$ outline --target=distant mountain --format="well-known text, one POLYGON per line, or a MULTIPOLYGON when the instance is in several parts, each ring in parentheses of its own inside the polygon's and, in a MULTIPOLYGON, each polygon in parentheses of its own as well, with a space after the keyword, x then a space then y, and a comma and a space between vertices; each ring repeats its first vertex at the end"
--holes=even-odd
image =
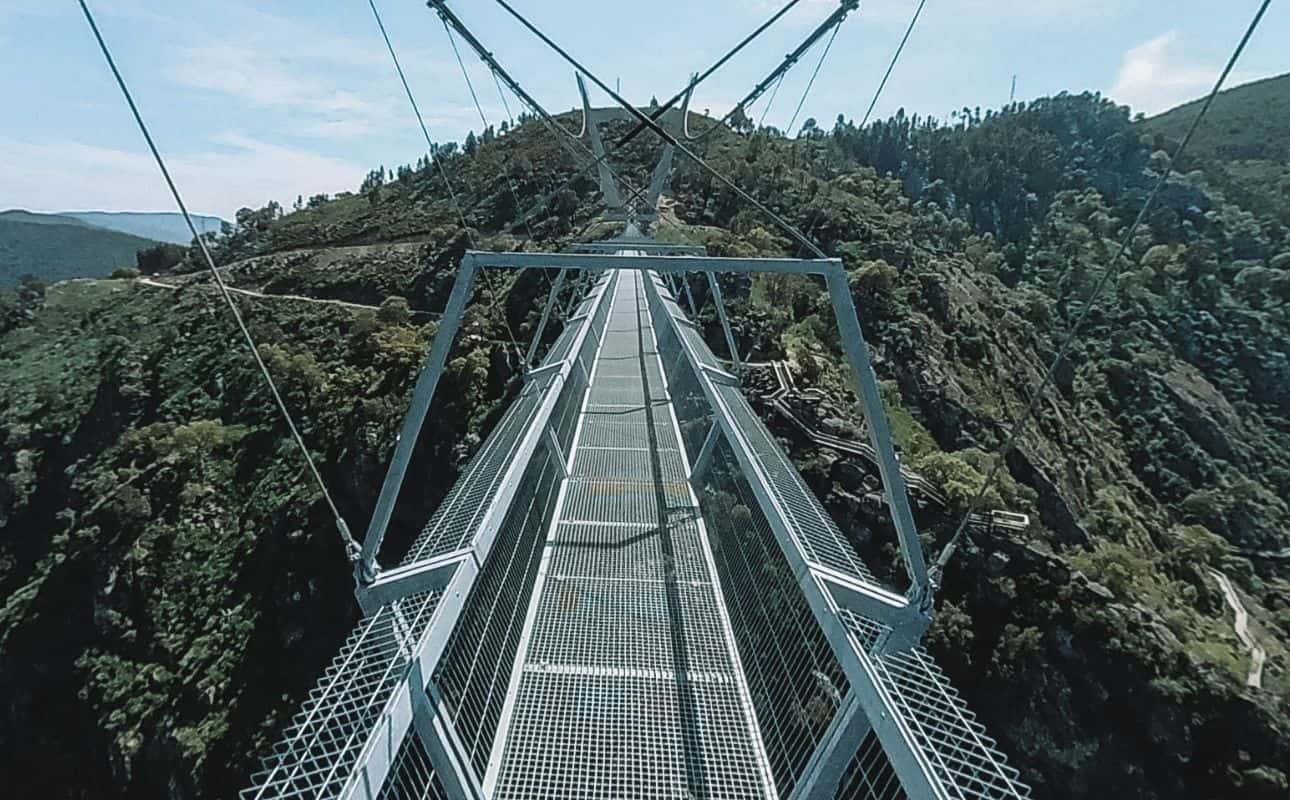
MULTIPOLYGON (((95 226, 153 240, 186 245, 191 244, 192 236, 181 214, 174 212, 116 212, 87 211, 83 212, 60 212, 59 216, 73 218, 95 226)), ((224 222, 220 217, 193 215, 192 219, 199 233, 218 232, 224 222)))
MULTIPOLYGON (((1290 73, 1234 87, 1222 92, 1216 97, 1210 112, 1210 120, 1199 128, 1188 148, 1187 162, 1194 163, 1219 159, 1227 161, 1257 159, 1290 164, 1290 73)), ((1171 147, 1184 135, 1204 100, 1195 100, 1145 120, 1142 124, 1147 131, 1161 136, 1171 147)))
POLYGON ((106 276, 118 267, 134 265, 136 251, 157 245, 157 241, 100 227, 75 219, 58 215, 38 214, 20 210, 0 211, 0 287, 11 286, 17 283, 20 276, 30 273, 47 282, 79 277, 106 276))

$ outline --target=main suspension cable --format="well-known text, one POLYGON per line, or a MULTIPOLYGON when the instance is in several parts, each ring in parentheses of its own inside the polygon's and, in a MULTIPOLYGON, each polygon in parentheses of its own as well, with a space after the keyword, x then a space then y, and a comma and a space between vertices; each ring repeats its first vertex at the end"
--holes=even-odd
POLYGON ((230 292, 218 270, 206 243, 198 232, 191 216, 156 144, 96 22, 85 0, 77 0, 104 57, 128 105, 132 115, 180 211, 202 254, 207 267, 232 315, 247 346, 309 470, 332 514, 348 558, 352 561, 357 560, 360 550, 330 493, 286 405, 230 292))
POLYGON ((939 582, 944 569, 952 557, 959 541, 968 528, 971 518, 999 475, 1000 471, 1026 424, 1036 413, 1043 397, 1074 343, 1077 335, 1112 277, 1119 273, 1114 268, 1128 250, 1137 232, 1167 181, 1174 165, 1178 163, 1221 88, 1260 22, 1272 0, 1263 0, 1260 6, 1180 143, 1159 176, 1146 200, 1122 239, 1115 255, 1109 262, 1058 349, 1051 365, 1020 418, 1012 425, 1009 435, 981 486, 970 502, 955 532, 942 551, 931 571, 933 582, 939 582))

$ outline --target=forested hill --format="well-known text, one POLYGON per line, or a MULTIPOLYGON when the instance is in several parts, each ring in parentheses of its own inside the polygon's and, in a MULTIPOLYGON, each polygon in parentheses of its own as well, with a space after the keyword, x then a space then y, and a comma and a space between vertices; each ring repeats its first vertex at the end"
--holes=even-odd
MULTIPOLYGON (((1281 563, 1251 554, 1290 546, 1290 240, 1266 185, 1229 172, 1175 173, 1053 385, 988 504, 1033 515, 1026 533, 977 535, 948 569, 928 643, 1039 798, 1287 798, 1290 755, 1290 584, 1281 563), (1214 572, 1231 578, 1269 657, 1258 689, 1246 687, 1251 659, 1237 637, 1214 572)), ((349 570, 321 501, 309 488, 283 429, 207 280, 196 274, 61 284, 9 298, 0 316, 0 648, 0 783, 19 796, 232 797, 246 780, 258 751, 292 711, 354 621, 349 570)), ((859 129, 842 117, 791 140, 772 130, 719 132, 701 145, 705 158, 845 261, 905 464, 942 486, 952 509, 918 511, 930 553, 946 538, 1032 391, 1168 157, 1126 108, 1084 93, 935 121, 902 115, 859 129)), ((216 248, 256 336, 346 517, 358 530, 369 516, 418 363, 435 327, 424 313, 441 309, 465 248, 554 248, 602 233, 593 180, 569 178, 574 160, 542 125, 529 121, 443 150, 470 231, 462 231, 439 171, 426 162, 372 173, 356 193, 312 199, 302 211, 245 210, 216 248)), ((513 345, 535 330, 546 279, 527 273, 512 287, 484 282, 451 359, 411 478, 422 491, 391 533, 391 549, 415 530, 496 421, 517 381, 513 345)), ((723 277, 736 336, 753 360, 788 359, 799 383, 824 390, 817 421, 842 436, 858 432, 825 293, 805 277, 723 277)), ((718 255, 796 255, 791 243, 705 172, 680 162, 667 193, 660 238, 703 243, 718 255)), ((892 540, 862 497, 874 483, 865 466, 812 447, 786 428, 777 430, 810 484, 878 569, 893 562, 892 540)), ((657 148, 638 135, 615 162, 636 184, 647 180, 657 148)), ((700 321, 714 343, 722 341, 710 310, 700 321)))
MULTIPOLYGON (((1218 124, 1207 125, 1198 130, 1189 147, 1188 163, 1201 163, 1217 160, 1228 161, 1258 159, 1290 164, 1290 73, 1242 85, 1222 92, 1216 97, 1212 109, 1218 124)), ((1145 129, 1171 143, 1180 141, 1204 100, 1195 100, 1151 118, 1144 123, 1145 129)))
MULTIPOLYGON (((1215 99, 1213 110, 1217 123, 1198 129, 1181 170, 1201 170, 1213 185, 1244 208, 1283 225, 1290 225, 1290 74, 1251 83, 1223 92, 1215 99)), ((1199 105, 1193 102, 1140 123, 1149 134, 1154 147, 1172 147, 1184 134, 1199 105)))
POLYGON ((29 274, 39 280, 48 282, 80 277, 105 277, 119 267, 135 266, 137 251, 156 246, 156 241, 95 226, 70 217, 11 210, 0 212, 0 287, 11 287, 18 283, 20 277, 29 274))

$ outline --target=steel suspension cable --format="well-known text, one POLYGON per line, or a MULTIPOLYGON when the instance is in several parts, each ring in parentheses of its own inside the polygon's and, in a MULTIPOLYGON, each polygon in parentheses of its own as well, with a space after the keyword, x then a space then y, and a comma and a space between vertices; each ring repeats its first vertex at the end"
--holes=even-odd
POLYGON ((786 135, 792 136, 792 129, 815 82, 834 42, 841 28, 839 23, 833 30, 805 88, 794 113, 785 131, 786 135))
POLYGON ((762 112, 757 124, 758 128, 762 127, 768 114, 772 107, 778 92, 788 72, 784 72, 776 82, 768 98, 767 103, 762 112))
MULTIPOLYGON (((444 29, 468 90, 485 131, 489 128, 490 124, 465 66, 454 36, 447 20, 441 19, 444 29)), ((510 325, 508 316, 503 307, 501 316, 504 329, 521 361, 524 361, 524 350, 519 344, 510 325)), ((494 293, 490 307, 490 312, 500 299, 513 288, 518 278, 518 273, 507 287, 506 292, 501 295, 495 294, 495 285, 489 289, 494 293)), ((520 204, 518 193, 509 173, 502 171, 518 210, 520 204)), ((523 220, 529 241, 535 239, 527 217, 523 220)), ((482 140, 477 146, 474 156, 477 163, 479 155, 483 150, 482 140)))
POLYGON ((914 29, 927 0, 920 0, 912 17, 873 97, 859 126, 861 129, 866 124, 880 97, 914 29))
POLYGON ((653 120, 623 98, 596 75, 580 63, 504 0, 494 0, 505 10, 569 64, 584 74, 618 103, 664 141, 693 161, 709 174, 778 225, 793 238, 819 258, 828 258, 824 251, 788 221, 755 198, 726 175, 709 164, 691 149, 679 141, 653 120))
POLYGON ((1115 267, 1128 250, 1135 235, 1167 181, 1174 165, 1178 163, 1221 88, 1259 24, 1272 0, 1263 0, 1253 18, 1169 161, 1164 168, 1135 218, 1123 237, 1117 250, 1090 293, 1083 307, 1061 343, 1049 368, 1020 418, 1011 426, 1010 433, 980 488, 973 497, 955 532, 942 551, 931 571, 934 583, 938 582, 945 567, 953 555, 958 543, 968 528, 971 518, 997 478, 1008 454, 1013 448, 1026 424, 1036 413, 1045 392, 1052 382, 1074 343, 1075 339, 1112 277, 1118 274, 1115 267))
MULTIPOLYGON (((901 40, 888 65, 883 77, 875 91, 870 103, 860 124, 859 129, 864 127, 883 92, 890 76, 894 70, 923 10, 926 0, 920 0, 903 35, 901 40)), ((811 221, 806 229, 808 235, 812 234, 822 212, 822 208, 817 208, 811 217, 811 221)), ((828 189, 826 185, 826 197, 828 189)))
POLYGON ((405 93, 413 110, 426 143, 431 161, 437 166, 444 181, 452 205, 456 211, 464 232, 472 249, 477 249, 463 211, 443 163, 438 154, 438 149, 428 133, 428 129, 387 31, 382 18, 374 0, 369 0, 369 5, 388 50, 405 93))
MULTIPOLYGON (((649 117, 655 121, 684 98, 686 94, 690 92, 724 65, 776 22, 796 6, 802 0, 788 0, 790 1, 749 34, 702 73, 694 76, 688 85, 676 94, 652 113, 649 117)), ((622 147, 646 129, 645 124, 640 123, 618 141, 615 147, 622 147)))
MULTIPOLYGON (((436 164, 445 183, 446 189, 471 249, 478 249, 473 235, 464 215, 464 211, 441 159, 438 154, 438 150, 430 136, 422 114, 416 101, 380 13, 374 0, 369 0, 369 6, 384 40, 407 98, 413 110, 426 143, 431 160, 436 164)), ((522 358, 524 353, 516 341, 504 311, 502 315, 504 329, 517 353, 522 358)), ((489 311, 494 311, 499 297, 489 285, 488 287, 492 296, 489 311)), ((473 97, 475 93, 467 76, 467 83, 473 97)), ((487 285, 487 277, 481 280, 487 285)), ((464 64, 461 69, 465 75, 464 64)))
POLYGON ((255 341, 217 267, 206 243, 198 232, 190 214, 142 115, 85 0, 77 0, 103 55, 142 135, 189 229, 197 243, 208 269, 232 315, 243 338, 307 467, 331 512, 347 556, 352 561, 357 560, 360 550, 332 497, 259 351, 255 341))

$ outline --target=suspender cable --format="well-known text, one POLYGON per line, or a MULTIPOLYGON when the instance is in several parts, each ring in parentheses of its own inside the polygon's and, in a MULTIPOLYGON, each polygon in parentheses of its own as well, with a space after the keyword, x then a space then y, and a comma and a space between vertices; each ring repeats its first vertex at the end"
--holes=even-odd
MULTIPOLYGON (((877 87, 859 127, 864 127, 884 90, 887 83, 920 16, 926 0, 920 1, 888 66, 882 79, 877 87)), ((821 208, 812 213, 810 224, 805 228, 808 235, 812 234, 821 214, 821 208)), ((828 189, 826 184, 826 194, 828 189)))
POLYGON ((1164 168, 1133 222, 1123 236, 1117 251, 1094 286, 1079 314, 1060 345, 1051 365, 1020 418, 1012 425, 1009 435, 980 488, 973 498, 955 532, 942 551, 931 572, 933 583, 938 582, 983 498, 997 478, 1001 468, 1028 421, 1036 414, 1042 398, 1073 345, 1076 337, 1112 277, 1118 274, 1114 268, 1127 251, 1136 233, 1167 181, 1173 165, 1177 164, 1270 4, 1270 0, 1263 1, 1170 160, 1169 165, 1164 168))
POLYGON ((132 115, 189 229, 197 243, 208 269, 232 315, 241 334, 310 472, 331 512, 348 557, 352 561, 358 560, 359 548, 337 507, 284 401, 230 292, 216 266, 206 243, 199 234, 184 201, 108 47, 85 0, 78 0, 80 6, 102 53, 128 105, 132 115))
POLYGON ((787 73, 780 75, 773 88, 757 124, 760 129, 764 123, 766 118, 770 111, 779 90, 787 73))
MULTIPOLYGON (((464 80, 485 130, 489 128, 491 124, 483 109, 462 58, 454 36, 446 20, 441 20, 445 31, 464 80)), ((508 172, 502 170, 510 191, 518 209, 520 205, 519 196, 514 183, 508 172)), ((523 221, 530 241, 535 238, 527 217, 523 221)), ((499 82, 498 87, 499 94, 505 102, 499 82)), ((498 81, 496 75, 493 73, 494 82, 498 81)), ((483 151, 481 146, 477 152, 483 151)))

